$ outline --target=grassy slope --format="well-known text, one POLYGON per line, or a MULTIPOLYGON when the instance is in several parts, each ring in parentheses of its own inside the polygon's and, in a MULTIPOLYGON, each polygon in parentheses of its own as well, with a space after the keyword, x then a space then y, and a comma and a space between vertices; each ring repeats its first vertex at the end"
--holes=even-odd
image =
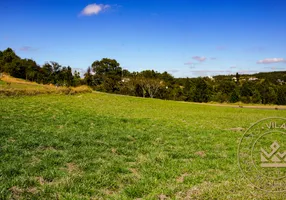
POLYGON ((35 82, 32 82, 21 79, 15 78, 5 74, 1 76, 0 83, 0 96, 30 96, 42 94, 68 94, 87 93, 91 93, 92 89, 87 86, 83 85, 78 87, 57 87, 53 85, 52 84, 48 85, 39 84, 35 82))
MULTIPOLYGON (((74 96, 52 95, 43 95, 30 97, 12 98, 0 98, 0 114, 1 118, 0 129, 1 160, 0 171, 0 198, 69 199, 134 199, 138 198, 149 199, 167 198, 176 199, 244 199, 263 198, 268 199, 276 196, 253 190, 243 178, 238 168, 236 154, 238 142, 243 133, 229 130, 238 127, 246 128, 256 121, 266 117, 285 117, 285 110, 261 110, 211 106, 169 101, 157 100, 94 93, 74 96)), ((285 194, 281 194, 275 198, 285 199, 285 194)))
POLYGON ((19 89, 45 89, 47 87, 52 87, 52 86, 37 84, 36 82, 32 82, 21 79, 15 78, 5 74, 3 74, 0 81, 0 89, 8 89, 12 88, 19 89), (6 84, 9 83, 10 83, 10 85, 6 84))

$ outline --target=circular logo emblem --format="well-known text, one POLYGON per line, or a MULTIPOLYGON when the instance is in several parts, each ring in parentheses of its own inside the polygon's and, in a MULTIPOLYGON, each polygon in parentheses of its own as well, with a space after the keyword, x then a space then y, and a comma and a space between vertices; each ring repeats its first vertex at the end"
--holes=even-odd
POLYGON ((286 123, 286 118, 268 118, 257 122, 253 125, 246 131, 239 144, 238 154, 238 158, 239 166, 244 176, 257 188, 265 191, 278 192, 286 192, 286 123))

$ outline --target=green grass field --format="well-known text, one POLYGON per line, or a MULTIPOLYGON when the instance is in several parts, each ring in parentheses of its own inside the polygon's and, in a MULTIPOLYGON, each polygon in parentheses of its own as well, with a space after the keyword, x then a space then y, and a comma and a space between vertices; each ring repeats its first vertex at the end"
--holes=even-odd
POLYGON ((243 178, 237 163, 237 150, 239 141, 243 134, 242 129, 246 129, 258 120, 269 117, 286 117, 286 110, 266 110, 211 106, 180 102, 138 98, 98 93, 68 96, 64 95, 44 95, 25 97, 0 97, 0 144, 1 148, 0 157, 0 199, 286 199, 285 193, 273 194, 263 192, 254 188, 243 178))

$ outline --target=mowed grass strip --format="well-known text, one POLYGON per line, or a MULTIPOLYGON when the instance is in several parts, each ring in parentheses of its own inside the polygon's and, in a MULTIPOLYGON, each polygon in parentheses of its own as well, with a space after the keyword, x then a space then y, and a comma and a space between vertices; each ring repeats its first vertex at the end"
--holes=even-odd
POLYGON ((0 98, 0 140, 1 149, 0 160, 0 199, 140 199, 251 199, 255 198, 264 199, 274 198, 279 199, 285 199, 285 194, 267 194, 255 189, 242 177, 237 164, 237 147, 244 130, 257 121, 267 117, 285 117, 285 110, 265 110, 210 106, 179 102, 119 96, 100 93, 94 93, 70 96, 56 95, 45 95, 11 98, 6 97, 0 98))

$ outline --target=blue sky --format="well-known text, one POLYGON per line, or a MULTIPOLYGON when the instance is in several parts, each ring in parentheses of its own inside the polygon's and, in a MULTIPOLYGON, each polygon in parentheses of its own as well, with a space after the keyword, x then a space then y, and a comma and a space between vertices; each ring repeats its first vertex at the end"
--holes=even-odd
POLYGON ((260 71, 277 71, 286 70, 286 0, 280 0, 130 0, 11 0, 7 1, 0 1, 0 16, 1 20, 0 37, 0 51, 10 47, 23 58, 32 58, 41 65, 48 61, 56 61, 63 65, 69 65, 73 68, 79 68, 85 70, 94 61, 105 57, 116 59, 122 67, 132 71, 140 71, 146 69, 153 69, 161 72, 168 71, 176 77, 192 77, 218 74, 241 73, 252 73, 260 71))

